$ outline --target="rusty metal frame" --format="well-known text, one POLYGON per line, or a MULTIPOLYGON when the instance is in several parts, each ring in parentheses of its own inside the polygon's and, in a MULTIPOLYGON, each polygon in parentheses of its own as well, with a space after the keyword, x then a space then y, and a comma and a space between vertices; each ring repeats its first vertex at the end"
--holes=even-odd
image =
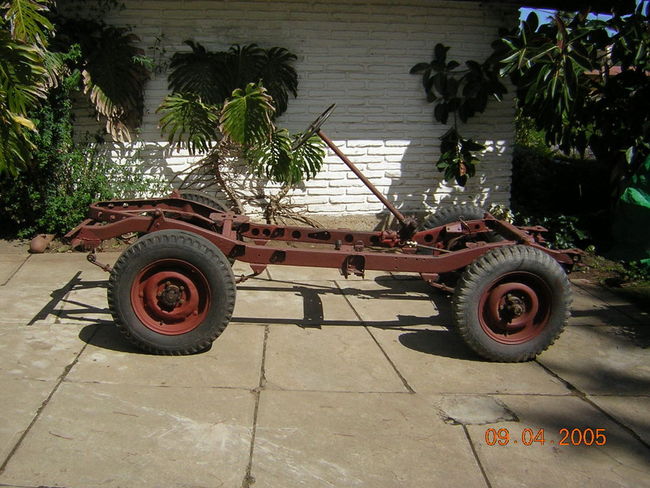
POLYGON ((548 254, 568 269, 579 260, 580 250, 552 250, 543 246, 542 227, 517 227, 507 222, 498 220, 487 212, 481 220, 462 221, 418 232, 416 219, 406 217, 389 202, 321 130, 316 133, 382 202, 401 224, 397 231, 358 231, 346 229, 319 229, 310 227, 284 226, 251 222, 248 217, 228 212, 221 212, 202 204, 180 198, 175 191, 169 198, 127 200, 98 202, 90 206, 89 218, 66 235, 73 247, 82 247, 92 252, 105 240, 132 233, 140 234, 172 229, 195 233, 207 239, 220 249, 227 257, 249 263, 257 274, 268 264, 338 268, 345 277, 351 274, 363 275, 366 270, 372 270, 420 273, 426 281, 436 286, 440 274, 460 270, 491 249, 516 244, 522 244, 537 248, 548 254), (310 248, 266 246, 271 241, 310 244, 310 248), (505 239, 497 242, 487 242, 480 238, 487 233, 496 233, 505 239), (458 242, 465 247, 458 248, 458 242), (418 253, 418 248, 426 253, 418 253))

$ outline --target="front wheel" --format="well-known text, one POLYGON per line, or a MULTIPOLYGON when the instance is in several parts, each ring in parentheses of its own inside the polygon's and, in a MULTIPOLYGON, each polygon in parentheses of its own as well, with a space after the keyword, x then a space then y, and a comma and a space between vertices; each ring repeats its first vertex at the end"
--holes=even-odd
POLYGON ((190 354, 206 349, 223 331, 228 324, 234 308, 236 291, 233 274, 229 262, 220 250, 205 238, 186 232, 175 230, 166 230, 147 234, 126 250, 117 261, 111 273, 108 289, 108 303, 116 325, 129 341, 144 350, 158 354, 190 354))
POLYGON ((570 284, 562 267, 553 259, 541 250, 526 246, 504 246, 489 251, 466 268, 456 286, 453 301, 453 314, 457 331, 468 346, 481 356, 492 361, 515 362, 532 360, 554 342, 563 330, 570 314, 571 294, 570 284))

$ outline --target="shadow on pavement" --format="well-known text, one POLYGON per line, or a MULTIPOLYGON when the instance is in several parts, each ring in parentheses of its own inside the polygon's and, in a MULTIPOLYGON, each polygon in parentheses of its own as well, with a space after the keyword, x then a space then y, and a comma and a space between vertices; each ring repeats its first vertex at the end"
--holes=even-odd
MULTIPOLYGON (((79 339, 88 344, 96 347, 117 352, 142 355, 152 355, 152 354, 142 350, 131 344, 113 324, 92 324, 85 327, 79 332, 79 339)), ((207 352, 211 349, 211 346, 201 351, 196 354, 207 352)))
POLYGON ((86 326, 79 332, 79 339, 88 344, 101 348, 118 352, 138 354, 147 354, 131 345, 112 323, 110 325, 106 324, 100 324, 98 328, 96 324, 86 326))
POLYGON ((51 300, 26 324, 29 326, 33 325, 40 320, 45 320, 49 315, 53 315, 59 320, 88 321, 88 315, 107 315, 106 319, 98 319, 94 322, 101 323, 112 323, 109 309, 95 306, 77 301, 67 298, 70 292, 101 288, 107 288, 107 281, 85 281, 80 278, 81 271, 79 271, 62 287, 54 291, 50 294, 51 300), (60 307, 65 305, 69 305, 64 309, 60 307), (71 308, 70 305, 71 305, 77 308, 71 308))
POLYGON ((400 343, 406 347, 415 351, 427 354, 454 359, 483 362, 486 361, 472 352, 451 330, 419 330, 402 334, 398 338, 400 343))

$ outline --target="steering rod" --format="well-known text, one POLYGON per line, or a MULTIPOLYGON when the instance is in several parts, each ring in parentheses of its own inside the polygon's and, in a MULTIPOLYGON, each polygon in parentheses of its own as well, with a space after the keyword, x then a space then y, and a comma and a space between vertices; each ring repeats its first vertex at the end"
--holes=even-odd
POLYGON ((317 132, 317 134, 325 143, 348 167, 383 204, 396 218, 403 226, 412 226, 413 224, 412 219, 406 217, 382 194, 377 189, 350 160, 333 142, 320 128, 317 132))

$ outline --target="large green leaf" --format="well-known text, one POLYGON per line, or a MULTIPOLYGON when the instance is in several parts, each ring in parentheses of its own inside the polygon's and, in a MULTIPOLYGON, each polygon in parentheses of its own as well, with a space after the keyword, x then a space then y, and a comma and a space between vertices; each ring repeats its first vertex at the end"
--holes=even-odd
POLYGON ((271 181, 291 183, 299 180, 299 177, 292 166, 291 149, 291 139, 286 129, 272 131, 267 139, 259 142, 256 146, 247 151, 247 157, 251 162, 258 176, 264 176, 270 179, 271 181))
POLYGON ((158 111, 162 113, 161 121, 161 130, 166 135, 171 145, 177 147, 187 147, 191 154, 198 152, 207 152, 218 137, 217 127, 218 123, 218 112, 215 106, 205 105, 197 95, 189 94, 173 94, 166 97, 158 111))
POLYGON ((47 45, 49 33, 54 29, 53 25, 43 14, 48 11, 48 7, 52 4, 52 0, 8 0, 5 4, 0 6, 1 9, 7 9, 4 13, 4 18, 9 22, 12 36, 15 39, 30 44, 43 47, 47 45))
POLYGON ((36 149, 30 138, 35 129, 32 121, 18 114, 13 113, 7 109, 6 105, 0 104, 0 175, 4 173, 15 174, 19 168, 27 166, 31 159, 31 153, 36 149))
POLYGON ((0 173, 6 172, 15 173, 18 168, 23 167, 31 160, 31 153, 34 148, 30 138, 35 127, 26 114, 35 107, 46 94, 44 87, 45 71, 40 50, 13 39, 8 31, 0 29, 0 98, 0 173))
POLYGON ((261 144, 268 140, 273 130, 272 115, 275 109, 272 104, 272 99, 264 87, 259 84, 250 83, 243 89, 236 89, 223 107, 220 118, 220 129, 224 136, 230 140, 245 147, 261 144))
POLYGON ((291 136, 286 129, 274 130, 268 139, 247 152, 247 156, 251 161, 258 175, 267 177, 274 182, 290 185, 294 185, 306 179, 312 178, 320 171, 325 155, 323 144, 318 136, 313 136, 294 151, 290 150, 292 145, 302 134, 291 136))

